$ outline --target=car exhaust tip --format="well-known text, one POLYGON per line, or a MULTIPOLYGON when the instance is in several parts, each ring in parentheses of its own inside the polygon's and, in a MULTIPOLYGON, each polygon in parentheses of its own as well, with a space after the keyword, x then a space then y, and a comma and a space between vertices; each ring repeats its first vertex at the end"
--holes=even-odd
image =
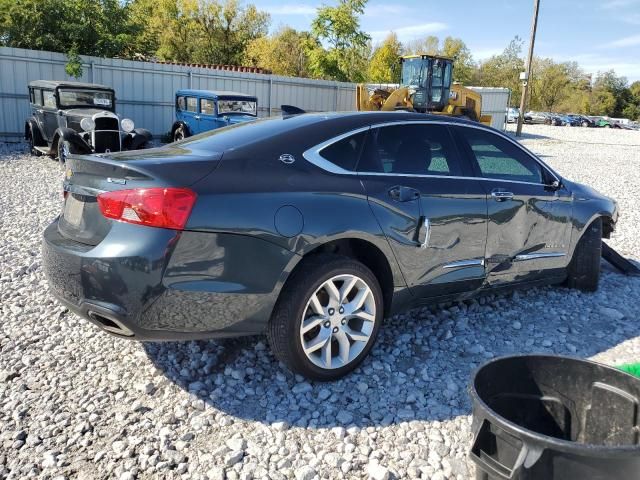
POLYGON ((93 311, 89 311, 88 314, 89 318, 95 322, 99 327, 108 332, 117 336, 130 337, 134 337, 134 332, 124 325, 121 322, 114 318, 110 318, 102 314, 97 313, 93 311))

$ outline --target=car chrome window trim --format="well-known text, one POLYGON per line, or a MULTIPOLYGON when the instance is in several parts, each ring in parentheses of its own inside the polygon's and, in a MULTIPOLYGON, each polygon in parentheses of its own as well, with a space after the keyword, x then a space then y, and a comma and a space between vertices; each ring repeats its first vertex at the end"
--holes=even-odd
POLYGON ((460 268, 474 266, 484 266, 485 263, 485 259, 469 259, 467 260, 462 260, 453 262, 443 265, 442 269, 447 269, 460 268))
POLYGON ((327 140, 303 152, 303 158, 322 169, 331 173, 345 175, 390 176, 396 176, 426 178, 475 179, 474 180, 494 181, 541 186, 545 187, 549 185, 542 183, 474 176, 464 176, 421 174, 409 174, 386 172, 352 171, 341 168, 323 157, 320 152, 329 146, 345 138, 368 130, 390 126, 419 124, 424 125, 436 125, 455 126, 478 129, 491 133, 509 141, 536 162, 556 180, 561 183, 561 177, 533 153, 512 138, 500 131, 494 131, 482 125, 473 125, 437 120, 411 120, 407 121, 395 121, 378 123, 355 129, 327 140))
POLYGON ((566 253, 562 252, 540 252, 538 253, 520 254, 515 256, 515 261, 526 261, 538 259, 549 258, 554 258, 566 256, 566 253))

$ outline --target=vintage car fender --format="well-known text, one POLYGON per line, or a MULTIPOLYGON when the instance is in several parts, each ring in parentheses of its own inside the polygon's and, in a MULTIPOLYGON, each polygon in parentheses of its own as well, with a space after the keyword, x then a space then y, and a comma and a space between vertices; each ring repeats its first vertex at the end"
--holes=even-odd
POLYGON ((30 117, 25 123, 25 140, 28 140, 30 135, 33 135, 33 144, 36 146, 46 146, 47 144, 45 140, 43 139, 41 131, 36 119, 34 117, 30 117))
POLYGON ((142 128, 136 128, 131 132, 126 134, 122 140, 122 144, 123 150, 135 150, 144 148, 148 142, 152 140, 152 135, 150 131, 142 128))
POLYGON ((89 154, 93 153, 93 149, 74 129, 63 127, 56 130, 52 144, 52 149, 60 139, 70 142, 71 147, 71 153, 84 154, 89 154))

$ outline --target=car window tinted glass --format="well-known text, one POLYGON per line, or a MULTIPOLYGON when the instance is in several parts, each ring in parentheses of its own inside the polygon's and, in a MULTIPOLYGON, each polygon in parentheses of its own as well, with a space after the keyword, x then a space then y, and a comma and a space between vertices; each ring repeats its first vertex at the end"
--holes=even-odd
POLYGON ((56 103, 53 91, 44 90, 43 93, 43 104, 45 107, 54 108, 56 107, 56 103))
POLYGON ((197 110, 197 102, 196 98, 191 97, 187 97, 186 102, 187 107, 186 110, 190 112, 196 112, 197 110))
POLYGON ((483 177, 490 178, 537 183, 543 183, 542 166, 518 147, 509 141, 491 132, 473 128, 460 128, 470 147, 483 177))
POLYGON ((201 99, 200 102, 200 109, 201 113, 206 114, 212 115, 216 112, 215 111, 214 101, 209 99, 201 99))
POLYGON ((358 158, 363 146, 366 136, 366 132, 361 132, 336 142, 321 150, 320 155, 330 162, 346 170, 353 171, 355 170, 358 158))
POLYGON ((180 96, 178 97, 177 98, 177 103, 176 103, 178 111, 179 110, 185 110, 186 106, 185 103, 185 98, 186 97, 180 96))
POLYGON ((362 172, 433 175, 461 175, 461 169, 456 150, 446 126, 429 124, 407 124, 403 125, 390 126, 372 129, 359 166, 358 170, 362 172))

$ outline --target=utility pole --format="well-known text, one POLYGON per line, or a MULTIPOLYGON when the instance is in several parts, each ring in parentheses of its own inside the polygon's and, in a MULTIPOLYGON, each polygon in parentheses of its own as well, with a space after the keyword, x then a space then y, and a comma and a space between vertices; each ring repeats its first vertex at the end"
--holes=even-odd
POLYGON ((539 7, 540 0, 534 0, 534 13, 532 23, 528 55, 527 61, 525 67, 526 71, 521 73, 520 77, 523 87, 517 126, 516 136, 520 136, 524 119, 524 113, 526 106, 526 102, 528 90, 528 86, 531 75, 535 38, 536 35, 539 7))

